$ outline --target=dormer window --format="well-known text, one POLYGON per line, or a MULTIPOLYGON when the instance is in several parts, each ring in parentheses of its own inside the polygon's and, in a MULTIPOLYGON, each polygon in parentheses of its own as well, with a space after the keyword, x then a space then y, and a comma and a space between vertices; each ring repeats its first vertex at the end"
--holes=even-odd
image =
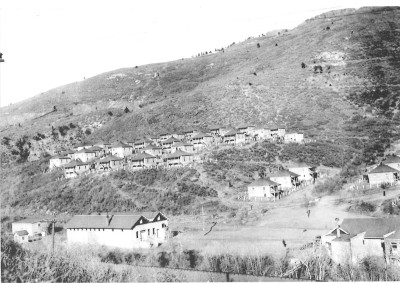
POLYGON ((142 224, 142 218, 140 221, 140 224, 142 224))

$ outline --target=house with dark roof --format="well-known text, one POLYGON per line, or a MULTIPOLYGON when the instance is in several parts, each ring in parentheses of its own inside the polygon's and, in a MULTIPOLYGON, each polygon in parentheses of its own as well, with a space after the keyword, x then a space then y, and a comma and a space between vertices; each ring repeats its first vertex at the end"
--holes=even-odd
POLYGON ((259 178, 261 179, 257 179, 250 184, 248 186, 248 193, 249 199, 259 200, 260 199, 265 199, 275 201, 275 200, 280 198, 282 194, 282 190, 280 184, 265 178, 259 178))
POLYGON ((263 126, 257 126, 247 131, 247 134, 251 136, 256 141, 272 138, 271 137, 270 131, 263 126))
POLYGON ((74 159, 78 159, 82 161, 83 162, 87 162, 93 160, 96 156, 96 152, 85 148, 82 149, 74 153, 74 159))
POLYGON ((184 137, 188 140, 189 140, 194 136, 200 133, 200 131, 196 129, 190 128, 192 129, 187 129, 181 132, 186 136, 184 137))
POLYGON ((124 161, 124 160, 125 159, 110 155, 106 157, 99 160, 97 165, 96 168, 101 171, 108 171, 119 168, 123 167, 124 161))
POLYGON ((92 145, 86 142, 84 143, 78 143, 73 146, 73 149, 76 151, 80 151, 80 150, 88 148, 92 146, 92 145))
POLYGON ((78 160, 74 160, 69 163, 64 165, 64 174, 65 178, 72 178, 76 177, 81 174, 90 169, 90 164, 85 162, 80 161, 82 160, 76 159, 78 160))
POLYGON ((66 164, 68 164, 71 160, 71 158, 67 156, 60 155, 56 155, 56 156, 51 157, 49 161, 49 170, 53 170, 53 169, 61 167, 66 164))
POLYGON ((372 170, 367 174, 369 183, 372 185, 378 185, 384 183, 389 183, 393 184, 395 182, 399 180, 400 175, 400 171, 397 170, 389 166, 382 163, 379 164, 379 165, 372 170))
POLYGON ((153 142, 153 141, 147 138, 144 138, 136 140, 134 142, 128 143, 136 150, 138 150, 146 147, 147 146, 151 145, 153 142))
POLYGON ((270 180, 277 183, 281 185, 282 190, 286 193, 292 191, 297 188, 300 184, 299 178, 298 180, 299 175, 286 169, 282 169, 273 173, 269 173, 267 176, 270 180))
POLYGON ((288 168, 290 171, 299 175, 298 177, 299 181, 309 182, 313 181, 317 178, 318 174, 316 170, 316 166, 308 164, 304 162, 295 162, 288 166, 288 168))
POLYGON ((163 150, 167 150, 165 151, 170 152, 173 145, 179 142, 180 142, 182 141, 173 137, 171 137, 167 139, 162 141, 161 143, 163 150))
POLYGON ((337 263, 357 263, 365 257, 370 256, 376 256, 387 260, 390 258, 394 259, 399 255, 398 244, 399 242, 398 231, 400 231, 400 217, 393 217, 389 218, 345 218, 342 222, 338 222, 337 226, 328 233, 321 237, 321 242, 326 248, 333 261, 337 263), (388 255, 385 251, 389 251, 388 255))
POLYGON ((266 129, 268 129, 270 134, 271 138, 276 139, 283 139, 284 136, 286 132, 286 130, 285 126, 281 125, 272 124, 267 126, 266 129))
POLYGON ((116 142, 111 145, 111 154, 120 158, 124 158, 125 157, 133 154, 133 150, 132 146, 122 142, 116 142))
POLYGON ((302 144, 304 141, 304 134, 302 134, 294 132, 288 132, 290 133, 285 133, 285 135, 283 137, 283 142, 286 143, 295 143, 302 144))
POLYGON ((177 142, 179 143, 175 143, 171 148, 171 153, 176 152, 174 151, 180 150, 185 152, 192 153, 194 152, 194 145, 190 143, 184 142, 177 142))
POLYGON ((164 132, 160 134, 159 137, 159 141, 162 142, 172 137, 172 134, 171 134, 167 132, 164 132))
POLYGON ((384 253, 386 257, 386 262, 392 264, 396 264, 400 267, 400 228, 399 228, 393 233, 392 233, 384 239, 384 243, 385 251, 384 253))
POLYGON ((223 143, 234 145, 243 144, 246 142, 246 136, 244 132, 242 132, 235 130, 230 130, 230 131, 224 134, 223 137, 223 143))
POLYGON ((47 235, 48 229, 50 222, 39 218, 30 218, 21 220, 12 223, 12 232, 14 235, 14 240, 20 243, 29 242, 39 240, 43 237, 47 235))
POLYGON ((181 167, 187 165, 192 162, 193 162, 193 154, 180 150, 176 150, 176 151, 172 153, 167 155, 165 158, 165 165, 168 167, 181 167))
POLYGON ((95 152, 95 157, 99 157, 102 156, 106 153, 106 149, 103 148, 99 146, 94 146, 87 149, 90 151, 95 152))
POLYGON ((392 155, 394 156, 389 156, 382 162, 383 164, 393 168, 399 171, 400 171, 400 157, 396 155, 392 155))
POLYGON ((140 153, 135 155, 134 155, 129 158, 129 165, 134 169, 140 169, 153 168, 157 165, 156 158, 157 157, 147 153, 140 153))
POLYGON ((185 134, 180 132, 176 132, 172 134, 172 138, 173 137, 177 139, 181 140, 185 138, 185 134))
POLYGON ((139 150, 139 152, 144 153, 150 154, 157 157, 161 156, 163 152, 162 153, 162 148, 154 145, 149 145, 139 150))
POLYGON ((224 127, 216 125, 212 126, 211 125, 208 129, 210 133, 211 134, 215 136, 222 136, 226 133, 230 131, 230 130, 224 127))
POLYGON ((71 158, 72 159, 74 158, 76 151, 72 150, 68 150, 61 152, 60 155, 65 156, 67 156, 71 158))
POLYGON ((191 142, 193 145, 195 150, 200 150, 203 148, 211 145, 214 139, 214 138, 212 135, 204 133, 198 133, 191 138, 191 142))
POLYGON ((238 131, 243 132, 246 134, 248 134, 253 130, 255 129, 255 126, 251 124, 242 124, 237 127, 237 129, 238 131))
POLYGON ((136 248, 145 248, 156 247, 165 242, 167 238, 168 228, 168 219, 163 213, 159 212, 148 216, 149 214, 140 213, 134 214, 116 214, 84 215, 75 215, 64 227, 67 231, 67 240, 68 244, 72 245, 76 244, 105 246, 113 248, 131 249, 136 248))

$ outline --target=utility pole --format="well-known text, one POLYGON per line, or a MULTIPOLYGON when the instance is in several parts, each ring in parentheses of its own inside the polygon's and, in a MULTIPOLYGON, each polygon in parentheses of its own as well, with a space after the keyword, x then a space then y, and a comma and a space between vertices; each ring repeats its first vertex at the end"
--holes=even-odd
POLYGON ((204 212, 204 208, 202 204, 202 228, 204 232, 205 230, 205 222, 204 215, 205 217, 204 212))
POLYGON ((55 226, 56 220, 54 217, 51 221, 52 225, 52 246, 51 255, 54 255, 55 239, 55 226))

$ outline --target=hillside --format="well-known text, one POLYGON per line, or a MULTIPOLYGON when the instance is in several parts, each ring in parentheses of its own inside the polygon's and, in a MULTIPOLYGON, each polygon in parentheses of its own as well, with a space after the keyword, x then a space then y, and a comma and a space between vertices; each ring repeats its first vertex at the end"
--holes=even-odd
POLYGON ((17 104, 1 108, 1 136, 17 136, 22 131, 29 135, 51 131, 51 125, 58 126, 75 122, 81 126, 93 127, 97 121, 101 127, 94 130, 88 140, 128 138, 165 131, 178 131, 191 126, 206 127, 215 123, 235 126, 244 122, 259 123, 277 122, 286 124, 287 128, 301 130, 313 136, 332 136, 342 132, 343 122, 355 114, 382 114, 390 118, 398 118, 399 98, 399 77, 400 7, 384 8, 362 8, 358 10, 333 11, 309 20, 292 30, 271 36, 252 38, 234 45, 221 52, 194 58, 117 70, 54 89, 17 104), (36 118, 52 110, 55 105, 58 111, 41 118, 36 118), (118 116, 125 107, 131 110, 129 114, 118 116), (313 72, 315 66, 322 66, 322 71, 313 72), (113 112, 113 116, 107 115, 108 111, 113 112), (302 62, 307 66, 303 69, 302 62))
POLYGON ((168 212, 180 214, 208 205, 211 210, 228 212, 237 205, 230 206, 230 200, 250 182, 252 173, 276 166, 277 161, 301 160, 315 164, 333 167, 347 167, 350 176, 360 172, 352 167, 378 162, 393 141, 400 138, 399 125, 400 7, 367 8, 333 11, 308 20, 292 30, 285 30, 233 44, 223 51, 193 58, 116 70, 51 90, 24 101, 0 109, 0 149, 3 169, 0 173, 2 192, 2 205, 6 204, 12 208, 28 208, 36 212, 50 210, 80 212, 113 209, 123 210, 164 208, 168 212), (298 131, 317 141, 306 145, 275 146, 267 143, 244 149, 209 152, 219 162, 168 174, 160 171, 130 174, 126 176, 117 173, 109 178, 94 176, 78 178, 74 180, 60 180, 59 172, 42 174, 49 161, 43 154, 61 146, 69 148, 73 143, 124 140, 166 132, 178 132, 193 127, 203 129, 216 124, 233 127, 245 123, 252 123, 257 125, 284 124, 288 130, 298 131), (14 163, 23 148, 29 148, 31 162, 20 164, 14 163), (205 194, 196 195, 191 193, 199 189, 205 194))

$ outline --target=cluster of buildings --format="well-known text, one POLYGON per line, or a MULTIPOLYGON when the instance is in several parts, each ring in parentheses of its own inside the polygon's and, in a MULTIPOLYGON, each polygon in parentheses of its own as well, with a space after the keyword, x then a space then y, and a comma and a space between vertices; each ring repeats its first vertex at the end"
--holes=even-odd
POLYGON ((351 218, 338 221, 337 226, 327 234, 321 237, 321 242, 326 248, 333 261, 339 264, 352 263, 357 263, 364 258, 368 256, 374 256, 382 258, 388 263, 400 265, 400 217, 393 217, 391 218, 351 218))
POLYGON ((297 189, 300 185, 314 182, 318 175, 318 173, 315 166, 302 162, 288 166, 288 168, 281 168, 277 171, 272 173, 267 173, 265 177, 257 179, 248 185, 248 195, 250 200, 262 200, 262 199, 274 201, 281 198, 281 197, 289 194, 297 189))
POLYGON ((120 141, 113 143, 104 142, 102 141, 95 144, 76 144, 71 150, 60 149, 53 151, 56 155, 50 158, 49 170, 53 170, 57 168, 62 168, 66 178, 72 178, 86 172, 102 172, 120 168, 136 170, 140 169, 157 168, 161 167, 166 168, 187 166, 192 163, 201 161, 199 154, 205 149, 219 144, 238 145, 242 145, 253 141, 268 140, 277 142, 294 143, 304 143, 304 138, 303 134, 293 133, 286 133, 284 126, 275 126, 268 128, 249 125, 242 125, 235 129, 230 129, 217 126, 211 127, 205 132, 192 129, 184 131, 181 133, 163 133, 155 137, 147 137, 124 142, 120 141))
POLYGON ((23 243, 35 241, 40 240, 44 237, 48 235, 48 231, 51 224, 51 222, 47 220, 40 219, 34 218, 29 218, 12 223, 12 231, 15 241, 19 243, 23 243))
MULTIPOLYGON (((107 214, 77 215, 73 216, 71 220, 65 224, 64 228, 66 231, 68 244, 98 245, 113 248, 124 248, 124 249, 157 247, 163 243, 168 239, 168 219, 162 212, 143 212, 138 214, 125 214, 121 213, 115 214, 107 214)), ((19 243, 24 243, 38 240, 47 235, 47 231, 51 222, 41 219, 27 219, 12 223, 12 232, 14 236, 14 240, 19 243)))

